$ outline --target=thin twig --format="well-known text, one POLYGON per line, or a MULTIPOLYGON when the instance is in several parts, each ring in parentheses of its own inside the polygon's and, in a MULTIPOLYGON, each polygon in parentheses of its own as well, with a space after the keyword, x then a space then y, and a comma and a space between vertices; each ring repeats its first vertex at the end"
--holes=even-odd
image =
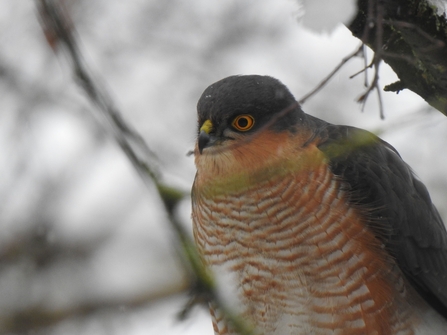
POLYGON ((384 115, 382 99, 380 92, 379 81, 379 70, 380 62, 378 62, 374 61, 374 76, 372 81, 368 86, 366 90, 357 100, 357 102, 362 103, 362 112, 365 106, 366 102, 366 101, 370 93, 375 89, 378 91, 379 106, 380 118, 384 120, 384 115))
POLYGON ((380 3, 380 1, 369 0, 368 4, 369 6, 367 24, 366 23, 362 39, 364 43, 370 31, 371 27, 375 26, 376 30, 376 38, 375 36, 376 50, 373 59, 371 63, 368 67, 374 66, 374 76, 372 81, 369 85, 366 84, 367 88, 365 92, 356 100, 362 104, 362 110, 363 112, 367 100, 371 92, 375 89, 377 90, 378 94, 377 94, 379 102, 379 110, 380 118, 384 120, 384 113, 382 96, 381 96, 379 84, 379 69, 383 54, 382 44, 383 38, 383 19, 384 13, 383 4, 380 3), (376 14, 375 18, 373 15, 374 11, 376 14), (375 12, 374 9, 374 4, 375 6, 375 12))
POLYGON ((435 38, 426 32, 416 25, 412 23, 403 21, 393 20, 383 20, 383 23, 388 25, 411 30, 415 31, 419 35, 427 40, 431 44, 427 48, 423 48, 419 50, 422 53, 430 52, 435 50, 445 48, 445 42, 435 38))
POLYGON ((403 60, 412 65, 415 66, 417 65, 417 61, 415 57, 410 57, 412 56, 398 54, 382 51, 382 56, 384 56, 388 58, 391 58, 403 60))
MULTIPOLYGON (((367 76, 367 70, 372 67, 373 67, 374 63, 374 61, 373 61, 368 65, 366 62, 366 58, 364 58, 364 66, 362 69, 355 73, 350 76, 349 75, 349 79, 353 79, 354 78, 360 74, 364 73, 365 75, 364 82, 364 86, 367 87, 369 86, 367 76)), ((365 55, 364 57, 366 57, 365 55)))
MULTIPOLYGON (((367 87, 368 83, 368 79, 367 62, 368 64, 367 56, 366 45, 364 44, 362 44, 362 52, 364 63, 364 86, 367 87)), ((350 79, 354 77, 352 76, 351 76, 350 79)))
POLYGON ((342 60, 332 71, 327 77, 320 82, 318 86, 311 91, 300 98, 298 102, 302 104, 309 98, 315 94, 323 88, 327 83, 343 66, 345 64, 351 59, 356 56, 361 52, 363 45, 363 44, 353 52, 344 58, 342 60))

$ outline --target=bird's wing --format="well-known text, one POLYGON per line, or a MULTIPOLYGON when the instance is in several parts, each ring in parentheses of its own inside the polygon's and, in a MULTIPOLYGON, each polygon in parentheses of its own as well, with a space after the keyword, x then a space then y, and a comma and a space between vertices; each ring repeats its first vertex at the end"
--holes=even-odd
POLYGON ((331 171, 341 178, 348 190, 351 204, 363 210, 369 226, 383 242, 388 252, 396 259, 397 263, 409 281, 428 303, 447 319, 447 234, 446 229, 438 212, 432 203, 426 187, 416 178, 411 169, 401 158, 393 147, 367 131, 352 127, 332 125, 311 117, 311 122, 317 131, 316 136, 320 141, 318 147, 328 157, 331 171))

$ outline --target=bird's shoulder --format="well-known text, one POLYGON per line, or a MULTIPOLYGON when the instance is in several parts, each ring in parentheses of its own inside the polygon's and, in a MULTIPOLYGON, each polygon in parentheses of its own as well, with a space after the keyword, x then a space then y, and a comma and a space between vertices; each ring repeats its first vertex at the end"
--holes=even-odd
POLYGON ((353 127, 334 125, 309 116, 308 124, 314 131, 314 137, 317 147, 326 155, 331 172, 338 177, 346 189, 350 204, 357 207, 365 217, 365 222, 374 233, 383 243, 386 249, 393 257, 408 280, 428 303, 447 319, 447 232, 441 218, 432 201, 425 185, 416 178, 412 170, 402 159, 397 151, 389 144, 368 131, 353 127))

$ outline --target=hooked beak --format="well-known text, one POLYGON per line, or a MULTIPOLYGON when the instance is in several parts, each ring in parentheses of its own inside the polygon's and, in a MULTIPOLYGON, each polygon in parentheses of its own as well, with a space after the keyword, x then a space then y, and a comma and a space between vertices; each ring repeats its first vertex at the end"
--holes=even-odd
POLYGON ((201 131, 199 135, 198 142, 198 147, 201 155, 203 150, 209 142, 210 140, 210 136, 205 131, 201 131))
POLYGON ((200 133, 198 139, 198 146, 200 154, 202 154, 203 149, 207 146, 210 141, 210 135, 209 135, 213 128, 213 126, 212 122, 208 119, 203 124, 200 129, 200 133))

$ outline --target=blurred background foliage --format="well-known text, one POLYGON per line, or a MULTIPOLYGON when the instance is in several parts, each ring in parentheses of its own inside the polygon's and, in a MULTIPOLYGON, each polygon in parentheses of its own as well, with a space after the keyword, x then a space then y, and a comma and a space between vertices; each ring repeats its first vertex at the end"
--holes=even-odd
MULTIPOLYGON (((125 156, 104 131, 89 102, 73 81, 69 62, 52 42, 51 36, 43 36, 33 1, 5 0, 0 10, 0 231, 0 334, 212 334, 211 322, 205 308, 196 308, 185 322, 175 320, 187 300, 188 278, 156 187, 145 187, 125 156)), ((298 22, 302 11, 295 0, 246 1, 170 0, 161 1, 63 0, 64 5, 80 42, 81 51, 96 79, 109 91, 122 115, 144 138, 155 155, 154 163, 164 183, 187 195, 195 172, 193 159, 185 154, 193 148, 196 134, 195 104, 202 91, 212 82, 233 74, 269 74, 283 81, 298 98, 312 89, 348 54, 360 44, 341 24, 330 32, 312 32, 298 22)), ((362 114, 355 100, 363 91, 364 76, 348 77, 364 68, 363 59, 354 59, 320 92, 302 106, 306 112, 331 122, 354 125, 374 131, 395 146, 428 186, 442 216, 446 218, 447 160, 443 152, 447 143, 446 120, 412 92, 384 93, 385 121, 380 121, 377 101, 371 96, 362 114)), ((177 218, 190 230, 190 199, 186 195, 176 209, 177 218)), ((393 72, 384 65, 381 70, 381 86, 396 81, 393 72)))

